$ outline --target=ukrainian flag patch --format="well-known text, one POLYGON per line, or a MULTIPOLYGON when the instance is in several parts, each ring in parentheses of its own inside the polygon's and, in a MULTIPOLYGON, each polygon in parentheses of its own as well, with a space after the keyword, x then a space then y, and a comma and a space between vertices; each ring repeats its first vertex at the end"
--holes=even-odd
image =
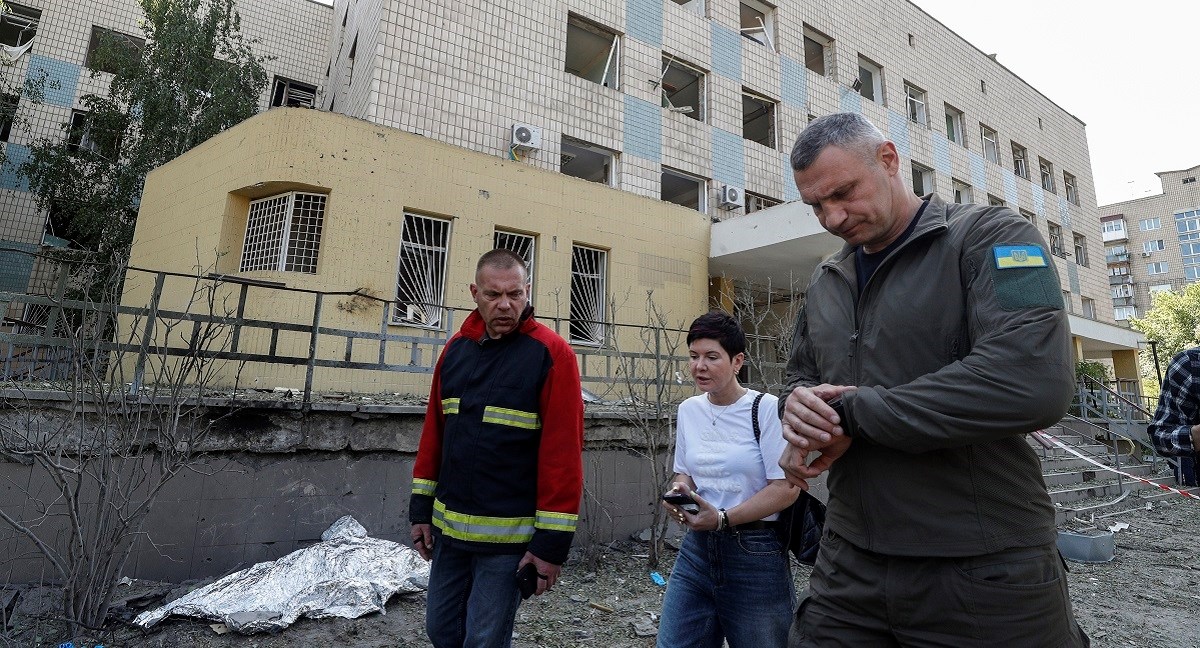
POLYGON ((998 245, 993 247, 996 268, 1000 270, 1018 268, 1036 268, 1047 267, 1047 261, 1041 245, 998 245))

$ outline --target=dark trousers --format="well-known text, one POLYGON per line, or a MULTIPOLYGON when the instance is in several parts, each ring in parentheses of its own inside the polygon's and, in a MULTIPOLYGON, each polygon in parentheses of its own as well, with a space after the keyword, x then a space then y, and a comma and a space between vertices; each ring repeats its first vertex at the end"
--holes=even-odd
POLYGON ((888 556, 862 550, 827 529, 810 582, 809 595, 798 608, 789 637, 789 648, 873 647, 967 648, 971 647, 1054 648, 1086 648, 1090 643, 1074 619, 1069 600, 1064 565, 1055 545, 1012 549, 989 555, 961 558, 921 558, 888 556))

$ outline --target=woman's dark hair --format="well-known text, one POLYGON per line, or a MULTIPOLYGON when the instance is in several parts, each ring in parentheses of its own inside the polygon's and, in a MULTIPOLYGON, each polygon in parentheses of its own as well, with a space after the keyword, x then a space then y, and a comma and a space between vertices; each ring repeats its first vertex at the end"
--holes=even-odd
POLYGON ((699 339, 713 339, 727 352, 731 359, 738 354, 745 352, 747 343, 745 334, 739 323, 729 314, 722 310, 714 309, 694 320, 689 329, 686 339, 688 345, 699 339))

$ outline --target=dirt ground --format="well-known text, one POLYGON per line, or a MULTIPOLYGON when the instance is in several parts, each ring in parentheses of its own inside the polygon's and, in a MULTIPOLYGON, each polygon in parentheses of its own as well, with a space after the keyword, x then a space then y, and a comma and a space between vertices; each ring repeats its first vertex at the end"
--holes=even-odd
MULTIPOLYGON (((1149 507, 1095 520, 1093 524, 1108 527, 1121 522, 1130 526, 1116 533, 1116 558, 1110 562, 1099 564, 1070 563, 1070 589, 1077 617, 1097 648, 1200 648, 1200 502, 1177 498, 1154 501, 1149 507)), ((564 575, 552 594, 525 602, 519 610, 513 644, 520 648, 547 646, 597 646, 607 648, 652 647, 664 588, 654 583, 646 566, 645 545, 630 541, 583 552, 564 568, 564 575)), ((386 615, 374 614, 354 620, 301 620, 277 635, 216 634, 208 621, 172 618, 145 633, 123 624, 97 637, 75 639, 74 647, 139 648, 282 648, 340 646, 363 648, 427 646, 423 633, 423 595, 396 596, 388 603, 386 615)), ((52 624, 22 615, 20 603, 0 646, 56 647, 66 639, 52 624)), ((135 612, 161 604, 172 586, 138 583, 133 586, 141 596, 130 603, 135 612)), ((808 578, 808 570, 799 567, 796 571, 798 591, 808 578)), ((669 577, 672 551, 658 571, 669 577)), ((1064 529, 1082 531, 1083 523, 1073 523, 1064 529)))

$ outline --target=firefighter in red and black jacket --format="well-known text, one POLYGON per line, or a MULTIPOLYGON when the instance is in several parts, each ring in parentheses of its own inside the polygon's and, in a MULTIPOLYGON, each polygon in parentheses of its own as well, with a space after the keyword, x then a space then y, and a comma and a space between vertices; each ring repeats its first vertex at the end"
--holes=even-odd
POLYGON ((516 573, 532 562, 539 596, 553 586, 573 539, 582 491, 582 402, 579 371, 573 350, 561 336, 533 319, 528 300, 528 274, 523 260, 508 250, 493 250, 480 258, 471 292, 477 307, 448 342, 435 370, 424 427, 414 468, 409 514, 414 546, 426 559, 433 559, 427 602, 426 629, 434 646, 508 646, 514 620, 520 597, 516 573))

